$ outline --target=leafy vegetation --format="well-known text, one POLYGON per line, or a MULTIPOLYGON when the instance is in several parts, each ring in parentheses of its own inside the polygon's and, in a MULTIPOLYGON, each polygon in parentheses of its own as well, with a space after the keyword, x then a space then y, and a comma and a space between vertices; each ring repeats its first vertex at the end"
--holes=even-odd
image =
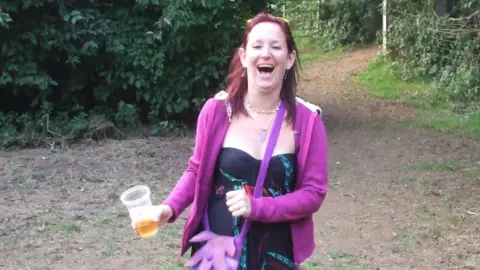
POLYGON ((340 1, 334 0, 323 1, 311 0, 281 0, 276 2, 272 9, 277 15, 284 16, 291 21, 292 28, 296 37, 314 41, 318 47, 324 50, 335 50, 341 47, 363 45, 374 41, 376 37, 376 31, 381 28, 381 14, 378 8, 382 1, 380 0, 366 0, 362 1, 354 0, 344 0, 340 1))
MULTIPOLYGON (((227 64, 240 40, 246 20, 264 8, 290 20, 300 53, 300 60, 311 61, 328 51, 335 56, 345 48, 357 47, 381 40, 381 0, 321 0, 204 1, 140 0, 133 1, 41 0, 4 0, 0 6, 0 88, 2 92, 0 103, 0 147, 15 145, 29 146, 45 142, 46 137, 64 138, 97 137, 134 131, 155 134, 166 128, 177 127, 186 120, 193 120, 204 100, 222 86, 227 64)), ((425 1, 395 0, 388 3, 388 42, 389 60, 376 67, 374 74, 381 71, 397 82, 386 91, 392 81, 374 82, 373 94, 392 98, 409 98, 405 94, 414 83, 421 91, 410 99, 429 107, 438 106, 463 115, 477 115, 480 102, 480 4, 477 0, 455 1, 425 1)))
POLYGON ((401 72, 394 66, 394 61, 389 57, 381 56, 369 63, 366 72, 359 74, 357 80, 360 84, 367 87, 372 95, 378 98, 393 99, 409 104, 416 108, 417 117, 404 121, 404 124, 413 124, 420 127, 433 129, 445 132, 465 133, 473 137, 480 138, 480 106, 470 106, 468 110, 465 110, 460 113, 452 111, 448 102, 431 102, 435 100, 430 97, 432 92, 438 91, 435 85, 416 80, 407 81, 402 79, 397 75, 401 72))
MULTIPOLYGON (((393 59, 392 65, 401 79, 408 81, 425 81, 434 85, 433 91, 428 92, 427 100, 432 103, 448 102, 454 111, 462 111, 473 105, 478 104, 480 97, 480 2, 475 0, 458 1, 458 4, 447 8, 447 12, 439 13, 438 8, 436 13, 432 8, 432 4, 427 1, 396 0, 389 8, 390 19, 388 33, 388 48, 393 59)), ((446 1, 452 3, 456 1, 446 1)))
POLYGON ((45 0, 23 0, 19 1, 4 1, 0 9, 0 86, 2 93, 0 104, 0 147, 9 145, 38 143, 46 136, 73 138, 87 132, 91 135, 104 127, 115 127, 133 130, 138 128, 140 124, 151 124, 153 134, 164 127, 171 127, 179 120, 194 114, 207 96, 213 93, 224 78, 227 63, 239 42, 246 19, 266 7, 266 1, 195 1, 139 0, 135 2, 123 0, 113 1, 45 0))
POLYGON ((432 9, 432 2, 424 1, 415 1, 399 0, 393 1, 389 9, 389 24, 387 40, 389 55, 385 57, 381 56, 373 61, 365 73, 358 76, 358 81, 369 88, 374 96, 382 98, 391 98, 403 101, 416 106, 419 117, 409 120, 413 124, 442 131, 455 132, 464 132, 475 137, 480 137, 480 1, 465 1, 459 2, 455 5, 454 0, 449 2, 453 5, 442 7, 437 2, 436 9, 432 9))

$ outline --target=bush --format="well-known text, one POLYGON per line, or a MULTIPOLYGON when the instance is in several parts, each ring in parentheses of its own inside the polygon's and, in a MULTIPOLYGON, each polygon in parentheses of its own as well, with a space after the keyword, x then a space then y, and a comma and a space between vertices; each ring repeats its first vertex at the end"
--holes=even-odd
POLYGON ((430 4, 426 1, 395 0, 389 9, 388 47, 395 60, 394 65, 404 80, 425 80, 435 84, 437 90, 428 98, 433 102, 439 101, 454 104, 458 107, 468 107, 472 104, 478 103, 480 96, 480 2, 475 0, 461 1, 449 13, 436 15, 430 4))
POLYGON ((24 0, 20 1, 8 1, 0 10, 0 87, 2 94, 0 105, 0 147, 6 145, 6 139, 25 133, 49 135, 53 134, 45 130, 45 114, 50 116, 49 130, 62 135, 71 134, 73 126, 79 126, 78 122, 89 123, 93 117, 100 116, 122 128, 136 128, 140 122, 154 125, 154 129, 158 131, 158 124, 195 114, 205 98, 214 92, 225 76, 226 65, 239 42, 247 19, 265 7, 267 1, 197 1, 137 0, 135 4, 128 0, 100 1, 72 0, 67 1, 24 0))
POLYGON ((284 0, 282 1, 277 1, 274 7, 275 12, 279 15, 283 13, 283 5, 285 5, 285 10, 286 16, 292 23, 295 35, 300 38, 305 38, 317 40, 317 45, 329 50, 340 47, 347 46, 357 46, 373 42, 376 37, 376 31, 381 28, 382 22, 379 7, 381 0, 328 0, 324 1, 310 0, 290 1, 284 0))

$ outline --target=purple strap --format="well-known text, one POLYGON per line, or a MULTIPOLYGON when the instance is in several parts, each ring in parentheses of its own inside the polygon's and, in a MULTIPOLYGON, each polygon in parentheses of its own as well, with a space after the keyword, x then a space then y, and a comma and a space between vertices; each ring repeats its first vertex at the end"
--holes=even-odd
MULTIPOLYGON (((271 157, 276 144, 279 133, 281 128, 285 113, 285 106, 283 102, 282 102, 279 108, 279 110, 274 123, 272 129, 264 155, 259 172, 256 183, 253 196, 257 198, 261 196, 263 189, 264 182, 271 157)), ((242 229, 239 235, 235 240, 235 246, 240 247, 250 227, 251 221, 248 219, 246 219, 242 227, 242 229)), ((209 231, 210 229, 208 218, 208 211, 206 206, 205 213, 203 217, 203 222, 205 230, 209 231)))

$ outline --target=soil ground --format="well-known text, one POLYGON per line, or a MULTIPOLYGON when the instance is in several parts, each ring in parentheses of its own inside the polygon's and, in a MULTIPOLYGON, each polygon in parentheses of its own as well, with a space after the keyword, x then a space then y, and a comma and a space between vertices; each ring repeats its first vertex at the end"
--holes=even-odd
MULTIPOLYGON (((315 216, 317 248, 313 257, 304 265, 305 269, 480 269, 480 149, 479 142, 469 138, 417 128, 402 120, 415 116, 415 111, 404 104, 370 98, 368 91, 352 82, 354 75, 365 69, 367 62, 376 55, 376 47, 346 53, 336 58, 314 62, 305 67, 302 74, 300 96, 322 107, 329 139, 329 193, 323 206, 315 216)), ((176 224, 165 226, 153 240, 138 239, 131 228, 126 210, 119 200, 119 195, 127 188, 137 184, 147 184, 152 188, 154 202, 160 202, 168 193, 183 171, 193 148, 193 136, 167 138, 130 139, 121 141, 109 140, 71 145, 66 149, 42 148, 0 153, 0 269, 182 269, 181 262, 175 262, 184 216, 176 224)))

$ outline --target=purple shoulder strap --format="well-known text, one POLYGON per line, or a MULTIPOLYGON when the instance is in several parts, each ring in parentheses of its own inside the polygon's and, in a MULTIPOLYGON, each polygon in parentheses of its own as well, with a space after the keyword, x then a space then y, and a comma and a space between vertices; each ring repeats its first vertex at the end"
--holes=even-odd
MULTIPOLYGON (((253 197, 257 198, 261 196, 266 175, 267 171, 273 151, 275 147, 279 133, 281 128, 285 113, 285 106, 283 102, 282 102, 273 125, 271 132, 260 168, 255 187, 253 197)), ((251 221, 248 219, 246 219, 242 227, 242 229, 238 237, 236 237, 235 242, 236 246, 241 245, 250 227, 251 221)), ((203 217, 203 222, 205 230, 209 231, 210 229, 208 218, 208 211, 205 207, 205 213, 203 217)))

